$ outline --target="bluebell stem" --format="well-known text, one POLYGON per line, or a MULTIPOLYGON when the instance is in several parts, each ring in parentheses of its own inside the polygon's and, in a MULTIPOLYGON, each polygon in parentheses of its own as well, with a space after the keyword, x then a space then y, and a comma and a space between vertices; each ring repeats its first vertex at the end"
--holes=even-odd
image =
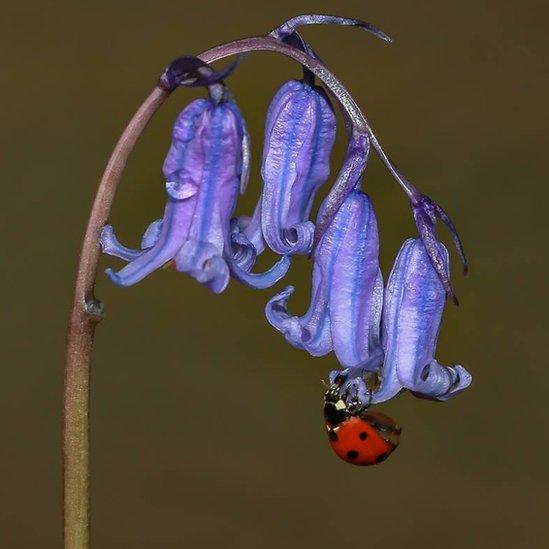
POLYGON ((293 346, 306 350, 314 356, 322 356, 334 350, 342 366, 374 370, 378 368, 381 360, 379 331, 382 303, 383 284, 378 261, 378 236, 376 219, 368 196, 355 188, 348 196, 327 229, 314 255, 311 306, 303 317, 292 316, 287 309, 287 301, 295 289, 289 286, 270 300, 266 307, 266 315, 269 322, 282 333, 293 346))
MULTIPOLYGON (((216 293, 224 291, 232 271, 240 279, 260 287, 272 284, 285 274, 289 265, 289 258, 283 258, 269 271, 263 275, 250 274, 246 269, 251 267, 250 261, 239 262, 240 255, 234 253, 230 240, 230 218, 235 206, 239 188, 245 187, 248 170, 247 134, 243 118, 224 86, 217 81, 219 74, 206 67, 198 66, 205 71, 194 80, 190 79, 190 85, 209 85, 209 98, 195 100, 180 114, 174 126, 172 144, 163 166, 168 199, 163 218, 152 223, 143 236, 140 250, 130 250, 118 242, 110 226, 105 226, 100 237, 103 252, 128 260, 129 264, 116 274, 110 268, 106 271, 111 281, 120 286, 130 286, 171 261, 178 271, 188 273, 216 293)), ((175 78, 163 75, 166 86, 173 86, 179 75, 175 78)), ((171 65, 179 68, 178 63, 171 65)))
POLYGON ((314 226, 309 217, 316 192, 329 176, 329 164, 336 131, 335 116, 324 90, 305 81, 291 80, 283 85, 272 100, 267 116, 263 157, 262 174, 264 185, 260 201, 252 220, 239 219, 239 224, 248 238, 254 245, 259 254, 267 244, 275 252, 281 254, 306 254, 310 252, 313 240, 314 226))

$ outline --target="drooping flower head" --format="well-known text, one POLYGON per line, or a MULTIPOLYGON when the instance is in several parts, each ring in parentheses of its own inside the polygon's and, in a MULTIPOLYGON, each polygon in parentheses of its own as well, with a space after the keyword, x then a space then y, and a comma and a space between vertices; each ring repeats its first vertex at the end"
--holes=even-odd
MULTIPOLYGON (((203 72, 200 76, 209 88, 209 97, 195 100, 179 115, 174 126, 172 144, 163 166, 168 198, 163 218, 154 222, 145 233, 141 244, 142 250, 131 250, 120 245, 109 225, 104 228, 101 237, 102 251, 129 261, 128 265, 116 273, 108 268, 107 275, 118 286, 131 286, 165 264, 172 262, 176 270, 189 274, 216 293, 223 291, 227 285, 231 270, 237 270, 244 279, 249 275, 234 256, 230 241, 230 219, 234 210, 239 190, 245 187, 248 170, 247 135, 244 121, 235 103, 223 85, 203 62, 199 67, 203 72)), ((288 261, 285 257, 268 274, 270 284, 287 271, 288 261)), ((173 77, 165 77, 168 84, 173 85, 173 77)))
MULTIPOLYGON (((317 217, 314 237, 313 300, 308 313, 300 319, 287 314, 286 301, 292 290, 288 288, 270 301, 267 307, 267 319, 283 333, 294 346, 306 349, 313 355, 324 354, 333 348, 343 369, 332 372, 330 382, 355 408, 387 400, 405 388, 423 397, 444 400, 464 389, 471 381, 470 375, 460 366, 444 368, 434 360, 433 355, 445 298, 450 296, 457 305, 457 299, 450 282, 447 251, 436 239, 435 227, 437 219, 441 219, 448 227, 466 271, 467 262, 459 236, 451 220, 441 207, 414 187, 387 156, 364 116, 354 118, 352 108, 347 119, 348 147, 342 167, 317 217), (339 319, 329 304, 331 295, 345 294, 346 285, 338 280, 333 271, 325 268, 325 258, 331 240, 324 237, 340 229, 340 213, 346 210, 348 196, 356 196, 356 189, 367 162, 371 145, 410 198, 413 213, 420 239, 406 243, 391 274, 385 294, 382 343, 370 347, 365 365, 348 360, 348 353, 354 346, 348 342, 359 340, 355 314, 348 306, 340 308, 344 315, 339 319), (335 326, 348 336, 346 344, 330 342, 335 326), (422 295, 418 303, 396 302, 394 296, 400 291, 408 297, 422 295), (410 246, 415 250, 409 262, 400 259, 410 246), (404 340, 410 342, 416 339, 416 347, 401 348, 404 340), (318 338, 310 338, 311 333, 319 334, 318 338), (327 283, 326 276, 333 277, 327 283)), ((330 23, 358 26, 389 42, 389 37, 368 23, 331 16, 306 15, 293 18, 273 31, 271 35, 296 47, 318 60, 318 55, 296 30, 298 26, 305 24, 330 23)), ((349 239, 343 241, 342 247, 352 249, 349 239)), ((355 277, 355 284, 361 284, 368 280, 355 277)), ((370 280, 367 292, 371 292, 372 284, 370 280)))
POLYGON ((270 46, 277 40, 300 50, 310 57, 302 80, 291 80, 282 85, 271 102, 266 121, 262 168, 263 189, 253 216, 232 218, 239 190, 244 192, 249 172, 249 139, 243 118, 222 81, 236 65, 218 74, 197 58, 181 58, 170 65, 161 78, 160 85, 169 91, 180 85, 205 85, 209 96, 192 102, 180 115, 174 127, 172 145, 163 166, 168 200, 163 218, 150 225, 143 237, 140 251, 126 248, 117 241, 110 226, 105 227, 100 240, 104 251, 130 262, 119 273, 107 271, 112 281, 124 287, 133 284, 168 262, 219 293, 226 287, 230 275, 250 287, 265 288, 277 282, 288 270, 291 254, 308 254, 313 260, 311 307, 302 317, 290 314, 287 303, 294 290, 291 285, 273 297, 266 306, 267 319, 294 346, 319 357, 333 351, 341 367, 330 374, 330 395, 341 398, 354 411, 391 399, 405 389, 424 398, 445 400, 467 388, 472 378, 462 366, 441 366, 433 356, 446 297, 456 299, 450 280, 448 253, 436 237, 436 221, 440 219, 448 226, 466 271, 467 263, 458 233, 448 215, 438 204, 418 191, 386 155, 364 115, 341 85, 329 86, 331 75, 323 79, 344 109, 348 143, 343 162, 313 224, 311 212, 316 193, 329 177, 331 153, 336 134, 336 119, 328 96, 316 83, 312 71, 323 66, 318 55, 296 30, 300 25, 330 23, 360 27, 389 42, 389 37, 367 22, 333 16, 307 15, 293 18, 270 33, 270 46), (405 241, 384 289, 379 265, 379 245, 376 219, 369 197, 359 189, 371 149, 377 153, 409 198, 420 238, 405 241), (263 274, 251 273, 257 257, 267 247, 282 256, 273 267, 263 274))

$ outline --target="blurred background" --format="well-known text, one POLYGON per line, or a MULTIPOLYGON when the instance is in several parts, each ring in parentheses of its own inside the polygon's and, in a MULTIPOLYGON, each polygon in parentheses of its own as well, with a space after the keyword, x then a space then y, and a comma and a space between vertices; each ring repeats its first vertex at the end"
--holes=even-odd
MULTIPOLYGON (((0 25, 3 112, 1 130, 3 232, 0 421, 0 547, 50 549, 61 545, 61 417, 64 335, 77 257, 89 209, 107 158, 125 124, 170 59, 240 37, 265 33, 292 15, 305 12, 334 12, 371 21, 395 38, 390 46, 356 29, 313 26, 302 31, 363 108, 389 154, 422 191, 441 203, 454 216, 471 262, 470 277, 463 278, 453 254, 454 284, 463 305, 446 310, 437 357, 443 364, 463 363, 475 376, 472 388, 443 405, 403 395, 382 408, 404 426, 401 447, 383 466, 356 469, 338 460, 330 449, 322 425, 323 378, 337 364, 332 356, 316 359, 290 347, 265 321, 262 308, 275 289, 255 293, 234 282, 218 297, 184 275, 160 271, 126 291, 111 286, 101 271, 119 262, 102 258, 96 293, 105 303, 107 316, 97 330, 92 376, 91 448, 92 546, 97 548, 202 547, 244 548, 373 547, 383 548, 546 547, 548 530, 547 341, 545 330, 546 147, 549 7, 542 1, 362 1, 192 2, 121 0, 3 3, 0 25)), ((132 154, 110 218, 123 242, 136 245, 144 228, 163 211, 164 189, 161 167, 175 116, 200 91, 178 90, 155 117, 132 154)), ((253 136, 253 177, 238 212, 250 214, 260 188, 259 170, 265 111, 280 83, 301 73, 294 62, 265 53, 248 57, 229 82, 253 136)), ((415 233, 407 200, 385 170, 373 158, 363 185, 374 201, 379 223, 385 276, 403 239, 415 233)), ((286 280, 298 286, 291 310, 301 314, 309 302, 310 262, 300 257, 286 280)), ((341 130, 331 169, 335 174, 346 144, 341 130)))

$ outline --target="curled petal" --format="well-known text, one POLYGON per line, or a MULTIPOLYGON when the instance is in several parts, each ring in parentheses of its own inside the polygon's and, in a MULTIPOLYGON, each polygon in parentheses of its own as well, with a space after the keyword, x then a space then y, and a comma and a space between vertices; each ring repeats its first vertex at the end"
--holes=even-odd
POLYGON ((330 329, 330 321, 327 307, 328 299, 326 286, 321 284, 321 276, 319 268, 315 265, 313 273, 313 296, 311 305, 307 313, 302 317, 293 316, 288 312, 287 301, 294 291, 294 286, 287 286, 283 291, 276 295, 267 303, 265 311, 268 322, 285 336, 287 341, 296 348, 307 350, 312 356, 322 356, 332 351, 332 343, 330 329))
POLYGON ((112 226, 107 225, 102 228, 100 235, 100 245, 103 253, 128 261, 132 261, 137 258, 143 253, 142 250, 131 249, 126 247, 119 242, 114 233, 112 226))
POLYGON ((151 223, 143 235, 141 242, 141 249, 147 249, 153 247, 159 240, 162 229, 163 219, 158 219, 151 223))
MULTIPOLYGON (((289 248, 290 251, 295 254, 307 254, 311 249, 313 241, 314 231, 314 224, 310 221, 304 221, 306 222, 298 223, 282 230, 280 241, 285 243, 289 248)), ((284 246, 283 244, 280 248, 284 246)))
POLYGON ((140 250, 128 248, 121 244, 116 237, 112 226, 108 225, 104 226, 100 235, 100 245, 103 253, 122 259, 129 262, 134 260, 144 253, 143 251, 154 246, 157 242, 160 236, 162 227, 162 220, 160 219, 150 224, 146 230, 142 238, 140 250))
POLYGON ((257 251, 255 247, 243 231, 240 225, 238 219, 233 219, 231 222, 230 248, 234 262, 242 269, 249 272, 255 263, 257 256, 257 251))
POLYGON ((283 278, 286 274, 290 266, 291 262, 290 256, 286 255, 280 258, 270 269, 262 273, 253 273, 241 268, 236 262, 229 260, 229 264, 231 275, 240 282, 251 288, 258 289, 263 289, 271 287, 283 278))
POLYGON ((434 358, 421 372, 420 381, 417 381, 413 389, 411 389, 417 396, 430 398, 434 394, 438 400, 444 401, 458 394, 468 387, 472 381, 472 375, 460 365, 447 367, 439 364, 434 358))
POLYGON ((264 289, 272 286, 278 282, 287 272, 290 266, 291 261, 289 256, 284 256, 277 261, 270 269, 263 273, 252 273, 251 270, 255 262, 257 255, 257 250, 244 233, 238 223, 238 219, 233 219, 231 223, 231 229, 230 242, 227 243, 226 250, 226 256, 232 276, 240 282, 255 289, 264 289))
POLYGON ((106 272, 111 281, 115 284, 122 287, 130 286, 138 282, 154 271, 173 259, 185 241, 189 225, 190 213, 195 208, 191 198, 189 201, 168 202, 162 224, 162 230, 156 243, 153 247, 142 253, 117 273, 113 272, 112 269, 107 269, 106 272))
POLYGON ((207 242, 203 242, 192 240, 187 240, 175 256, 174 259, 177 270, 188 274, 207 287, 214 293, 221 293, 226 287, 229 281, 229 269, 225 261, 219 252, 219 248, 207 242))
POLYGON ((262 253, 266 247, 266 244, 263 237, 261 226, 261 199, 257 205, 253 217, 243 216, 236 217, 234 221, 238 231, 244 234, 246 240, 252 244, 255 254, 258 255, 262 253))
MULTIPOLYGON (((471 377, 461 366, 447 367, 439 365, 434 359, 434 355, 439 328, 445 301, 445 290, 436 272, 423 242, 418 239, 410 239, 405 242, 400 251, 390 276, 385 293, 382 327, 382 339, 385 355, 383 374, 393 378, 395 373, 402 386, 427 398, 443 400, 467 387, 471 381, 471 377)), ((438 252, 443 259, 445 268, 448 269, 448 254, 442 243, 436 243, 438 252)))

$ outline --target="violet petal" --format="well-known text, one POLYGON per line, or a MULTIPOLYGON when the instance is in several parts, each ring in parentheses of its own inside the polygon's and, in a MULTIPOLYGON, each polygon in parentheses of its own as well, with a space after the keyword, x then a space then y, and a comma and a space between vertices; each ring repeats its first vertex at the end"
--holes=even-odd
MULTIPOLYGON (((107 273, 115 284, 122 286, 132 285, 173 259, 177 269, 190 274, 215 292, 221 292, 229 281, 229 269, 224 258, 225 246, 230 229, 230 217, 234 209, 239 187, 242 182, 243 156, 242 147, 244 130, 242 118, 235 104, 230 100, 223 100, 218 103, 204 99, 198 99, 189 105, 178 118, 174 127, 172 145, 163 166, 168 197, 164 217, 149 228, 144 236, 142 244, 152 246, 133 260, 117 274, 108 269, 107 273)), ((106 244, 114 246, 112 239, 106 244)))

